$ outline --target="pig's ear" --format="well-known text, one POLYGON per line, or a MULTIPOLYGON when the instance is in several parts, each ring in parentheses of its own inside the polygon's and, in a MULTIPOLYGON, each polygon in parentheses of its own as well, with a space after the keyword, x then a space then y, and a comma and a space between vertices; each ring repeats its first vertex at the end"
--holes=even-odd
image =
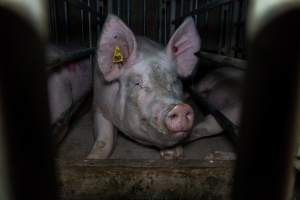
POLYGON ((136 52, 137 46, 135 37, 132 31, 117 17, 113 15, 108 15, 108 16, 104 24, 98 45, 97 55, 97 59, 98 65, 104 76, 105 80, 110 81, 117 79, 121 74, 123 69, 132 65, 136 57, 136 52), (113 62, 113 58, 116 53, 117 52, 124 58, 118 60, 121 62, 113 62), (118 47, 120 51, 118 51, 118 47))
POLYGON ((167 48, 167 55, 168 55, 170 59, 175 60, 177 65, 177 71, 179 76, 184 78, 189 76, 193 71, 194 68, 197 63, 198 59, 194 54, 195 53, 200 50, 200 37, 193 20, 192 17, 190 17, 186 19, 185 20, 175 32, 168 43, 167 48))

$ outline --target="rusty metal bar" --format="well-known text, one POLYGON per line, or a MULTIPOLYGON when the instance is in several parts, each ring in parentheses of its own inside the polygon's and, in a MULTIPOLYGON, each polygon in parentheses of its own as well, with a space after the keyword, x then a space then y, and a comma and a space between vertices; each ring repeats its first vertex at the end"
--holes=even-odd
POLYGON ((54 70, 58 68, 58 67, 60 68, 64 64, 68 62, 75 61, 86 57, 89 56, 95 52, 96 48, 88 48, 86 49, 80 50, 72 52, 66 53, 64 56, 60 57, 53 58, 46 61, 47 69, 48 70, 54 70))
POLYGON ((299 81, 300 29, 294 27, 299 27, 300 9, 299 1, 265 1, 257 0, 252 2, 249 18, 248 28, 249 46, 249 59, 244 92, 243 110, 241 123, 239 148, 238 157, 235 174, 235 181, 233 191, 233 199, 236 200, 270 199, 275 200, 285 200, 292 199, 292 195, 293 185, 292 181, 295 138, 295 132, 300 130, 295 130, 296 116, 296 107, 299 103, 298 95, 299 91, 299 81))
POLYGON ((206 5, 199 6, 199 8, 182 16, 178 18, 171 22, 177 26, 178 24, 182 23, 182 22, 185 18, 189 16, 198 15, 208 11, 209 10, 226 4, 230 3, 236 0, 215 0, 209 3, 204 4, 206 5))
POLYGON ((228 66, 236 68, 243 70, 245 70, 247 67, 247 61, 242 59, 234 58, 226 56, 210 53, 202 51, 195 53, 200 59, 204 59, 214 63, 216 65, 222 67, 228 66))

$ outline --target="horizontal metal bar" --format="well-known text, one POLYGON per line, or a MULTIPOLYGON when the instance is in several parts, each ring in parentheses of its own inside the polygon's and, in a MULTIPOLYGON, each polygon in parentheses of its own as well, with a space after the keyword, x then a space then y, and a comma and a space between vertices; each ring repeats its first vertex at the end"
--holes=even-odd
POLYGON ((224 5, 232 2, 236 0, 215 0, 211 2, 199 7, 199 8, 192 11, 172 21, 172 24, 178 25, 179 24, 187 17, 189 16, 198 15, 208 11, 208 10, 224 5))
POLYGON ((212 115, 223 129, 227 133, 230 140, 231 140, 235 147, 237 147, 239 139, 239 133, 238 135, 239 130, 237 126, 232 122, 222 113, 207 101, 200 95, 196 92, 190 87, 186 87, 187 91, 191 94, 192 98, 194 99, 196 103, 205 109, 208 113, 212 115))
POLYGON ((234 58, 226 56, 215 54, 201 51, 196 53, 195 54, 195 55, 202 59, 205 59, 216 64, 216 65, 220 65, 223 67, 228 66, 236 68, 243 70, 245 70, 247 66, 247 61, 242 59, 234 58))
POLYGON ((57 57, 50 59, 46 61, 47 70, 52 70, 57 68, 60 67, 67 62, 69 62, 84 58, 94 53, 96 49, 97 48, 88 48, 86 49, 80 50, 68 53, 61 57, 57 57))
POLYGON ((51 131, 53 135, 54 139, 54 144, 57 145, 58 145, 63 141, 67 134, 67 129, 70 124, 74 118, 74 117, 79 111, 82 107, 85 102, 91 97, 91 92, 88 92, 88 94, 77 101, 67 110, 63 113, 61 115, 51 126, 51 131))

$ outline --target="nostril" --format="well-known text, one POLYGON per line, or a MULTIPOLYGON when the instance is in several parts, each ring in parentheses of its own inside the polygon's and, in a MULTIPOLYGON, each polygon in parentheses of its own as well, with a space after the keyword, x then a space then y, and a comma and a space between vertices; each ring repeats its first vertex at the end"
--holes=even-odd
POLYGON ((177 118, 178 115, 174 113, 175 114, 171 114, 169 117, 170 119, 174 119, 177 118))

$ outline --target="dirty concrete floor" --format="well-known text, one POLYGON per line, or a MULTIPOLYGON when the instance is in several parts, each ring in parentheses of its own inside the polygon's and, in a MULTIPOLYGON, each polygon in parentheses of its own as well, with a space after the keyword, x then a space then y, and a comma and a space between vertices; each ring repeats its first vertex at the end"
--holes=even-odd
MULTIPOLYGON (((67 161, 79 161, 85 159, 93 144, 93 136, 92 117, 91 110, 73 122, 71 126, 67 136, 63 142, 59 147, 57 153, 57 159, 67 161)), ((185 159, 203 159, 207 157, 212 153, 216 151, 227 152, 233 152, 233 148, 230 143, 224 135, 216 136, 202 139, 186 145, 185 144, 184 149, 185 159)), ((117 144, 113 153, 110 159, 152 159, 150 160, 160 159, 159 151, 155 149, 141 145, 130 140, 121 133, 118 136, 117 144)))

